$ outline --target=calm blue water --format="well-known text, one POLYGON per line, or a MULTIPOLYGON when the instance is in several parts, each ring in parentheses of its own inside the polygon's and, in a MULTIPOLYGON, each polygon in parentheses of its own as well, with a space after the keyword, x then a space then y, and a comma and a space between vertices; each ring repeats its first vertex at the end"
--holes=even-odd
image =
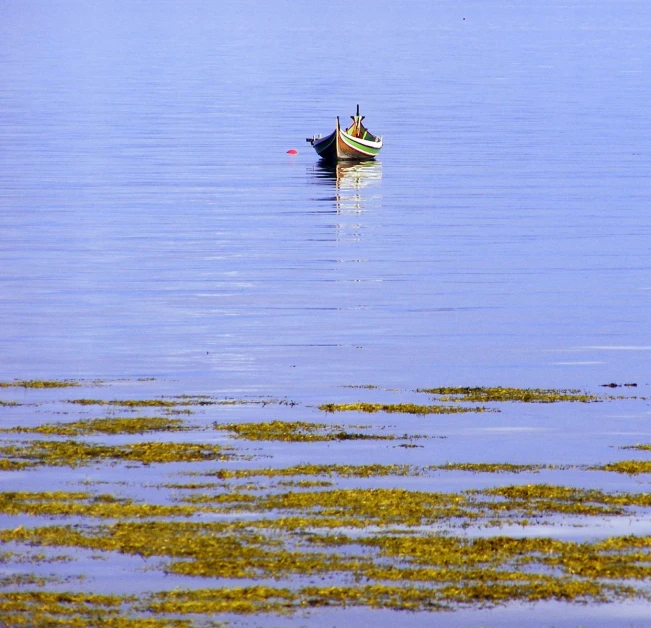
POLYGON ((651 348, 650 151, 651 8, 644 2, 406 2, 309 3, 283 2, 5 2, 0 23, 0 272, 1 370, 3 377, 99 377, 144 375, 207 379, 238 387, 309 387, 343 383, 565 385, 646 378, 651 348), (386 138, 380 164, 366 177, 325 178, 305 137, 331 130, 336 115, 348 118, 358 101, 370 129, 386 138), (349 189, 352 202, 335 200, 349 189))
MULTIPOLYGON (((410 389, 448 384, 594 388, 608 382, 648 384, 651 353, 651 5, 643 0, 431 1, 294 2, 287 0, 89 2, 0 0, 0 378, 156 378, 190 392, 265 394, 323 403, 343 384, 373 384, 410 389), (337 114, 346 120, 359 102, 370 131, 384 136, 385 146, 376 165, 325 170, 304 138, 331 131, 337 114)), ((452 442, 440 459, 482 460, 487 449, 505 447, 521 461, 556 462, 571 457, 592 423, 571 423, 572 438, 559 438, 567 417, 562 414, 545 440, 480 433, 461 455, 452 442)), ((603 435, 583 444, 602 454, 613 442, 603 435)), ((637 411, 635 429, 645 438, 648 416, 637 411)))

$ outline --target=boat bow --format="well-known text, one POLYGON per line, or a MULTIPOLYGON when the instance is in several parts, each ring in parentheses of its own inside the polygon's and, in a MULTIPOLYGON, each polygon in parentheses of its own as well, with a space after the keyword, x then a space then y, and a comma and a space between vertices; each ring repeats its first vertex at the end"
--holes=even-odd
POLYGON ((373 159, 377 156, 383 145, 383 137, 373 135, 363 124, 364 116, 359 115, 359 105, 357 105, 357 112, 355 116, 351 116, 353 123, 345 130, 341 128, 339 117, 336 118, 335 131, 324 138, 315 136, 305 139, 311 143, 317 153, 321 158, 332 161, 345 160, 364 160, 373 159))

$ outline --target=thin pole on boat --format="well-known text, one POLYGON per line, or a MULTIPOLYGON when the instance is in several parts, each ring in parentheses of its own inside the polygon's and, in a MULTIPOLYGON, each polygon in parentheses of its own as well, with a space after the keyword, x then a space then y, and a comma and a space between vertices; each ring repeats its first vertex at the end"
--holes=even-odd
POLYGON ((355 129, 354 132, 357 137, 361 137, 361 128, 360 130, 361 121, 359 109, 359 104, 357 104, 356 116, 355 117, 354 121, 355 125, 355 129))

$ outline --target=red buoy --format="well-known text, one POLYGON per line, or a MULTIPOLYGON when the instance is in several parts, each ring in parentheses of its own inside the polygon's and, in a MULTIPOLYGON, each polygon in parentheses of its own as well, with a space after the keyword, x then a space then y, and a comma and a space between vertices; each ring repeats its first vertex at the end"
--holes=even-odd
POLYGON ((294 155, 298 154, 298 151, 295 149, 289 149, 287 152, 287 154, 294 155))

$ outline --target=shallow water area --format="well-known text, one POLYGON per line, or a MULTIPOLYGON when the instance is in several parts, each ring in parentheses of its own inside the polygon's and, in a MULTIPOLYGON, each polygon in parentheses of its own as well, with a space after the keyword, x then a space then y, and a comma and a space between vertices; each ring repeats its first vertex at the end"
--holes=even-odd
POLYGON ((564 600, 610 604, 610 612, 629 621, 639 609, 631 601, 647 599, 649 528, 648 470, 633 476, 607 469, 615 451, 644 463, 646 449, 607 427, 622 405, 632 411, 647 404, 643 387, 618 396, 605 391, 475 388, 457 394, 344 387, 328 403, 287 401, 292 396, 233 399, 204 394, 183 395, 174 381, 167 382, 167 395, 155 396, 165 382, 144 380, 135 385, 105 380, 100 398, 96 384, 76 386, 70 399, 47 399, 36 389, 39 402, 4 410, 0 446, 4 482, 0 500, 5 592, 0 600, 9 617, 38 616, 17 596, 36 583, 41 590, 31 592, 51 621, 62 612, 81 621, 90 608, 119 602, 127 616, 140 617, 152 611, 163 622, 179 614, 199 627, 214 614, 233 625, 273 625, 280 611, 289 626, 304 620, 314 625, 334 621, 344 607, 369 622, 385 614, 374 609, 411 610, 409 621, 417 625, 433 612, 452 614, 456 621, 472 621, 482 607, 489 616, 517 623, 523 608, 544 626, 543 604, 521 605, 522 600, 564 600), (580 449, 580 434, 565 433, 575 446, 562 453, 562 463, 537 448, 519 457, 523 432, 518 423, 582 419, 599 424, 610 440, 580 449), (479 419, 514 427, 469 429, 479 419), (483 434, 491 453, 467 445, 483 434), (501 435, 498 449, 485 434, 492 429, 501 435), (64 592, 86 595, 90 587, 99 598, 76 598, 64 592), (58 602, 46 595, 66 594, 58 602), (455 430, 455 420, 468 426, 455 430))

